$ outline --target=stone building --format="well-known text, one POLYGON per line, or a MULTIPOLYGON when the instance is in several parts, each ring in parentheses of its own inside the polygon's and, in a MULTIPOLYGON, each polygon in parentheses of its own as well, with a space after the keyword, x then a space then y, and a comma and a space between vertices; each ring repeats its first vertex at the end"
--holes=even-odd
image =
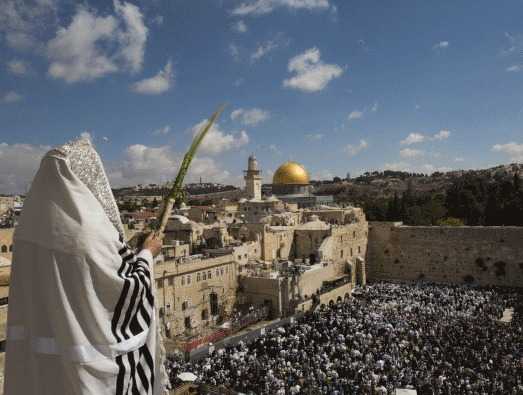
POLYGON ((215 257, 191 256, 179 261, 167 261, 155 265, 156 293, 156 302, 160 310, 160 317, 170 337, 181 335, 189 336, 203 333, 210 330, 228 316, 236 301, 236 293, 238 286, 237 266, 232 253, 215 257))
POLYGON ((13 209, 15 204, 15 197, 11 196, 0 196, 0 216, 7 213, 8 211, 13 209))
POLYGON ((261 189, 262 181, 261 170, 258 169, 258 164, 255 156, 251 155, 248 160, 248 169, 244 172, 245 174, 244 178, 246 185, 246 195, 247 199, 252 200, 261 200, 261 189))
POLYGON ((12 258, 13 246, 14 248, 13 241, 14 228, 0 228, 0 257, 7 259, 11 261, 12 258))
POLYGON ((274 173, 272 187, 272 193, 279 199, 285 202, 297 204, 300 208, 307 207, 313 207, 322 204, 330 204, 334 201, 333 196, 317 196, 312 193, 313 189, 309 179, 309 175, 305 168, 297 162, 290 161, 281 165, 274 173))

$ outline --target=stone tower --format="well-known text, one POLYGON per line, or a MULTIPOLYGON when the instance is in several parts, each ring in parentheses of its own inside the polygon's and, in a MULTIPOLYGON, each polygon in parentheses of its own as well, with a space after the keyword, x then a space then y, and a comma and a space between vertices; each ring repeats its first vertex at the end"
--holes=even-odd
POLYGON ((244 179, 246 183, 246 197, 249 199, 261 200, 261 191, 262 179, 261 172, 258 168, 258 164, 256 158, 254 154, 249 157, 248 162, 248 169, 244 173, 244 179))

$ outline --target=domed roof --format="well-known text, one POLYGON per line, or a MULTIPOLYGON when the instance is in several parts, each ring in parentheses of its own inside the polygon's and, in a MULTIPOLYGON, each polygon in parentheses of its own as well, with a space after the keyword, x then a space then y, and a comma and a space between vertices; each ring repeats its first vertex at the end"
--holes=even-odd
POLYGON ((273 179, 273 184, 296 185, 309 185, 309 176, 307 172, 303 166, 295 162, 290 161, 283 164, 278 168, 274 174, 273 179))

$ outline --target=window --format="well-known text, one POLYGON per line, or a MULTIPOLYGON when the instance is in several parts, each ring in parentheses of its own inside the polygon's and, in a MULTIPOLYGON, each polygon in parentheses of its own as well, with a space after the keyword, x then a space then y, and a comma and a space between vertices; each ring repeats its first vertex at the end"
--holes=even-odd
POLYGON ((13 247, 12 243, 9 247, 9 251, 12 252, 13 251, 13 247))
POLYGON ((200 273, 197 273, 197 277, 196 280, 198 283, 201 279, 201 277, 200 273))
POLYGON ((8 250, 7 245, 2 245, 1 250, 2 253, 7 253, 8 250))
POLYGON ((187 284, 190 284, 191 282, 191 275, 188 275, 187 278, 187 284))
POLYGON ((189 317, 185 317, 184 322, 185 327, 186 329, 190 329, 191 327, 191 318, 189 317))
POLYGON ((221 267, 220 272, 221 276, 225 275, 224 274, 224 269, 222 268, 221 267))
POLYGON ((170 276, 168 279, 168 285, 172 286, 174 282, 174 276, 170 276))
POLYGON ((185 278, 183 275, 181 278, 181 285, 184 286, 185 284, 185 278))
POLYGON ((352 258, 353 254, 353 250, 354 249, 350 248, 350 255, 352 258))
POLYGON ((343 258, 344 252, 342 249, 340 252, 340 258, 343 258))
POLYGON ((157 280, 157 288, 163 288, 163 280, 157 280))
POLYGON ((353 238, 356 238, 356 231, 353 231, 353 238))
POLYGON ((361 253, 361 246, 358 246, 358 253, 361 253))
POLYGON ((203 311, 202 309, 201 315, 201 319, 204 320, 208 320, 209 316, 208 311, 209 310, 205 309, 203 311))
POLYGON ((208 279, 211 279, 212 278, 212 274, 210 270, 209 270, 207 274, 208 275, 208 279))
POLYGON ((216 276, 218 277, 220 274, 219 268, 216 268, 216 276))
POLYGON ((183 311, 187 309, 188 309, 189 305, 188 301, 184 301, 181 306, 182 310, 183 311))
POLYGON ((205 281, 207 279, 206 272, 202 272, 202 280, 205 281))

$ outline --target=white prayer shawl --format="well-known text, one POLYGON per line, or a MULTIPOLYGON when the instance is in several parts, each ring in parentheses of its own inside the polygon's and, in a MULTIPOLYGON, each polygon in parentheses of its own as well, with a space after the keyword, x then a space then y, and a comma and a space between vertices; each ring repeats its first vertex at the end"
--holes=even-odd
POLYGON ((84 395, 163 394, 160 356, 157 326, 158 322, 154 307, 154 289, 152 257, 147 249, 136 255, 126 246, 114 223, 110 221, 99 200, 71 169, 66 156, 55 150, 45 155, 26 200, 20 223, 16 230, 9 301, 5 380, 5 395, 84 395))

